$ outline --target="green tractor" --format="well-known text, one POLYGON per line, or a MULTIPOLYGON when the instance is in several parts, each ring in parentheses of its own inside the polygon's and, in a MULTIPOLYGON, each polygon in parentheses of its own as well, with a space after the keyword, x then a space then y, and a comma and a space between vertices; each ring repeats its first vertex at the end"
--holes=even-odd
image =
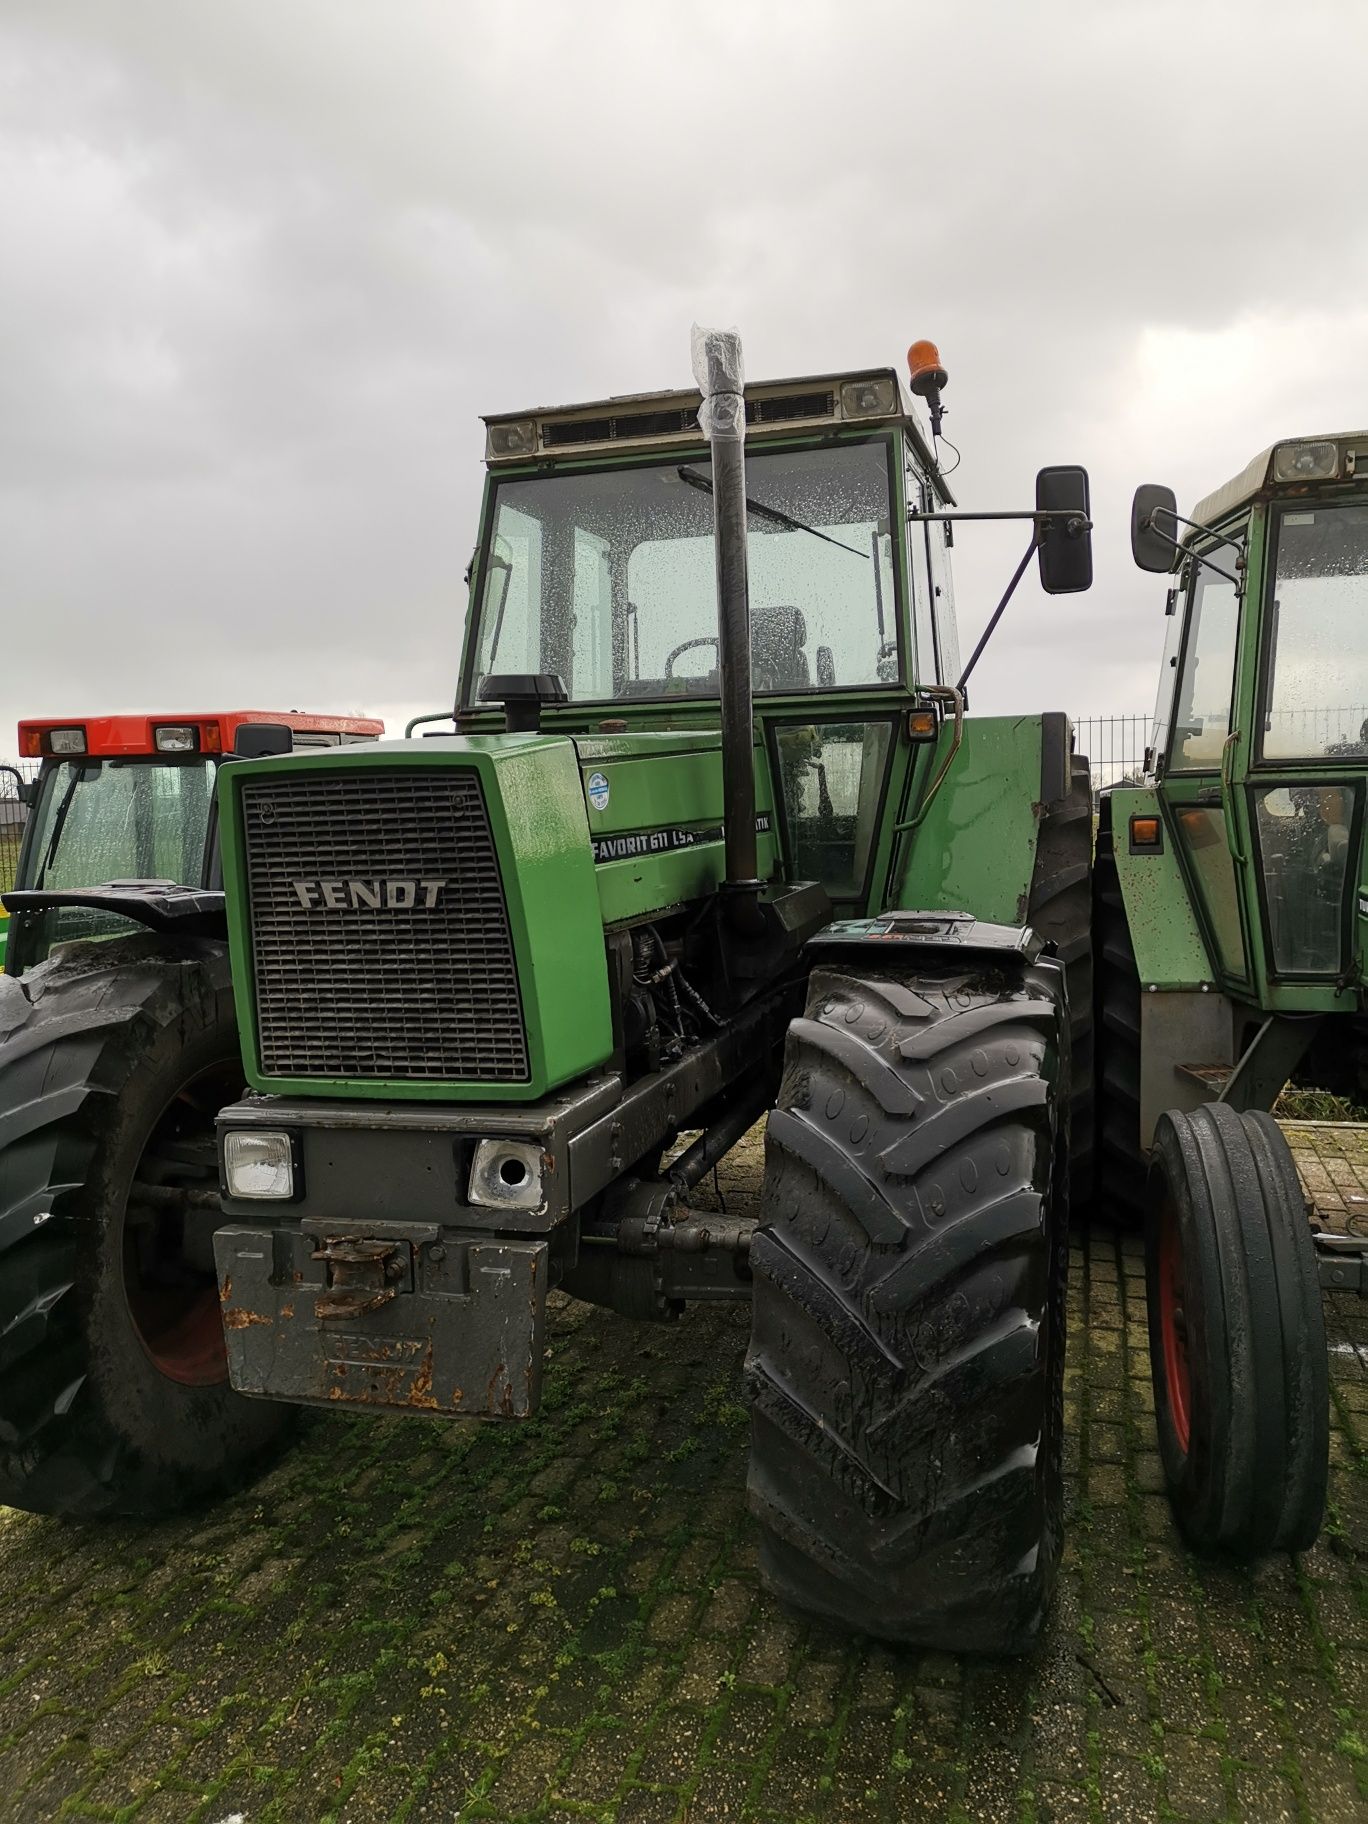
MULTIPOLYGON (((221 1208, 207 1209, 232 1388, 263 1401, 515 1421, 538 1408, 548 1293, 556 1287, 639 1320, 670 1322, 692 1300, 751 1302, 749 1488, 767 1583, 784 1600, 874 1635, 962 1648, 1021 1650, 1039 1630, 1059 1554, 1064 1299, 1070 1186, 1091 1179, 1091 797, 1064 715, 969 718, 950 579, 951 529, 959 515, 916 411, 890 368, 743 386, 735 336, 696 339, 696 389, 489 418, 485 490, 453 734, 225 766, 218 803, 233 981, 249 1094, 220 1112, 221 1208), (756 1120, 769 1114, 760 1220, 692 1208, 689 1193, 756 1120)), ((1092 581, 1086 474, 1042 470, 1018 577, 1036 559, 1047 591, 1078 591, 1092 581)), ((69 1407, 0 1459, 3 1499, 42 1507, 45 1462, 81 1466, 95 1449, 69 1407)), ((197 1460, 170 1386, 157 1462, 193 1487, 197 1460)), ((88 1464, 117 1507, 148 1512, 134 1454, 88 1464)), ((916 346, 911 381, 938 430, 944 372, 933 348, 916 346)), ((66 1372, 35 1350, 30 1377, 66 1372)))
POLYGON ((1246 1555, 1308 1546, 1321 1526, 1328 1464, 1328 1383, 1321 1287, 1368 1289, 1368 1249, 1353 1237, 1313 1232, 1288 1144, 1269 1112, 1288 1080, 1298 1076, 1363 1103, 1368 1097, 1368 1030, 1363 1016, 1368 896, 1363 830, 1368 741, 1368 433, 1277 443, 1183 519, 1170 489, 1146 485, 1135 493, 1131 542, 1141 569, 1171 573, 1169 628, 1145 783, 1103 794, 1096 857, 1098 1191, 1102 1208, 1146 1224, 1150 1332, 1160 1447, 1176 1516, 1194 1545, 1246 1555))

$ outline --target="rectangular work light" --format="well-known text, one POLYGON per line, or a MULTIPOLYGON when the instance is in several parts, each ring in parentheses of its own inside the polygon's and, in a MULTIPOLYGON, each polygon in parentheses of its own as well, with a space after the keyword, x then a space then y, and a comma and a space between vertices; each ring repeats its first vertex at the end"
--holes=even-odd
POLYGON ((1273 478, 1275 482, 1288 482, 1330 480, 1335 479, 1338 473, 1338 448, 1334 441, 1325 440, 1304 443, 1280 445, 1275 451, 1273 462, 1273 478))
POLYGON ((193 725, 161 725, 154 728, 154 746, 158 752, 179 753, 197 751, 199 746, 199 732, 193 725))
POLYGON ((895 415, 899 405, 896 380, 890 375, 848 382, 842 385, 840 394, 842 417, 851 418, 895 415))
POLYGON ((537 449, 537 424, 535 420, 489 425, 487 432, 487 457, 491 459, 506 459, 535 456, 537 449))

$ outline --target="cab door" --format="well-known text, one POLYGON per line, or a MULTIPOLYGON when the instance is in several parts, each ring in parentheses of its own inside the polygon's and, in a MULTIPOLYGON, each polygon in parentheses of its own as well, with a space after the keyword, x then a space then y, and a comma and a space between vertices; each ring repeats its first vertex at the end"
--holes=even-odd
POLYGON ((1252 739, 1246 801, 1251 840, 1250 918, 1263 926, 1254 961, 1261 1001, 1302 1009, 1311 1005, 1357 1007, 1348 985, 1362 976, 1362 864, 1365 776, 1368 764, 1368 501, 1347 492, 1289 498, 1269 508, 1264 528, 1255 512, 1255 544, 1263 530, 1270 555, 1257 569, 1265 575, 1258 687, 1249 693, 1252 739))
MULTIPOLYGON (((1214 971, 1231 990, 1247 987, 1250 979, 1249 932, 1240 872, 1247 849, 1247 830, 1235 783, 1243 777, 1245 741, 1235 722, 1237 667, 1242 631, 1242 605, 1231 562, 1235 554, 1229 545, 1210 546, 1211 564, 1190 559, 1184 625, 1161 790, 1171 830, 1207 942, 1214 971)), ((1227 537, 1245 543, 1246 520, 1224 530, 1227 537)))

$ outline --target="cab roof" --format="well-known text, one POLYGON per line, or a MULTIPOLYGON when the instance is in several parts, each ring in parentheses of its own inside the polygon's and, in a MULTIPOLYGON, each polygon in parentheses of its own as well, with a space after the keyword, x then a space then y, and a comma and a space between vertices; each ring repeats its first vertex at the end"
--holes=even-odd
POLYGON ((198 751, 231 753, 238 728, 245 724, 278 723, 290 727, 296 734, 335 735, 364 740, 383 737, 384 722, 371 718, 335 714, 241 709, 237 710, 57 717, 22 719, 18 725, 19 753, 34 759, 52 752, 48 738, 53 730, 80 729, 86 733, 85 753, 92 756, 153 756, 158 752, 155 730, 168 727, 193 727, 199 732, 198 751))
MULTIPOLYGON (((702 393, 693 388, 620 396, 578 404, 485 415, 487 463, 492 469, 514 464, 706 444, 697 422, 702 393)), ((746 384, 745 395, 748 440, 833 426, 876 429, 901 427, 913 442, 922 465, 944 501, 954 504, 934 454, 896 370, 886 366, 746 384)))
MULTIPOLYGON (((1322 443, 1335 445, 1337 450, 1336 475, 1322 478, 1331 482, 1357 478, 1368 479, 1368 430, 1282 439, 1264 449, 1232 479, 1199 501, 1192 511, 1192 517, 1199 525, 1213 526, 1245 504, 1275 481, 1274 463, 1279 450, 1298 445, 1322 443)), ((1187 543, 1196 535, 1190 530, 1187 543)))

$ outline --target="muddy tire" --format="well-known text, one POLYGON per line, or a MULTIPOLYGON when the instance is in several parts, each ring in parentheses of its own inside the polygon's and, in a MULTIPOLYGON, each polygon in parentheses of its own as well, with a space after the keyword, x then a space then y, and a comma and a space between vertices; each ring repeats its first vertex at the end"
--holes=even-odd
POLYGON ((0 1504, 53 1514, 159 1516, 232 1488, 257 1465, 289 1425, 291 1409, 241 1398, 229 1388, 208 1240, 217 1221, 212 1117, 242 1083, 226 956, 221 945, 138 937, 72 946, 17 980, 0 977, 0 1504))
POLYGON ((1059 1552, 1064 1298, 1067 1035, 1058 963, 886 973, 852 957, 852 970, 821 967, 811 977, 805 1016, 790 1026, 779 1103, 768 1124, 760 1226, 752 1248, 755 1305, 744 1379, 752 1422, 748 1501, 759 1526, 762 1576, 770 1591, 797 1608, 875 1637, 955 1650, 1018 1653, 1034 1641, 1047 1609, 1059 1552))
POLYGON ((1094 1186, 1094 977, 1092 883, 1093 853, 1091 776, 1087 758, 1074 756, 1071 763, 1071 784, 1068 797, 1044 809, 1039 828, 1035 865, 1027 909, 1027 923, 1051 944, 1064 969, 1068 992, 1071 1045, 1070 1104, 1070 1209, 1076 1217, 1086 1216, 1092 1203, 1094 1186))
POLYGON ((1209 1105, 1187 1114, 1169 1111, 1158 1121, 1147 1186, 1146 1246, 1150 1342, 1159 1444, 1171 1502, 1183 1534, 1197 1549, 1248 1558, 1311 1546, 1322 1524, 1328 1472, 1328 1367, 1318 1271, 1305 1203, 1288 1144, 1272 1116, 1209 1105))
POLYGON ((1097 837, 1093 880, 1095 997, 1096 1164, 1095 1213, 1125 1228, 1138 1230, 1144 1222, 1146 1155, 1140 1143, 1141 984, 1115 861, 1110 799, 1104 795, 1097 837))

